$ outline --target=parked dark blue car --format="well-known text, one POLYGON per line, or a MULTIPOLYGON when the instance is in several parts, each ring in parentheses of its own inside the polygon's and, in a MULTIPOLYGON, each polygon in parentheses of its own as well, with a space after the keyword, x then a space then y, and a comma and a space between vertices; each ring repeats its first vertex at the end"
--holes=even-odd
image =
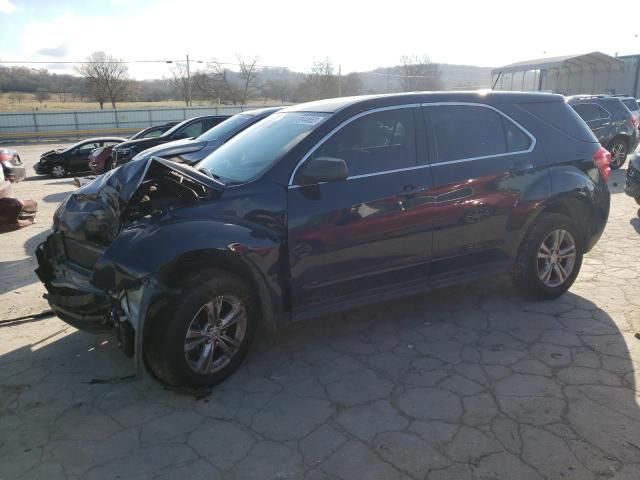
POLYGON ((545 299, 562 295, 576 279, 584 256, 601 237, 608 217, 610 196, 607 186, 610 155, 561 95, 504 92, 464 93, 439 92, 341 98, 298 105, 276 112, 234 137, 194 167, 154 157, 124 165, 71 194, 55 214, 52 234, 37 248, 38 274, 46 287, 49 304, 60 318, 84 330, 115 328, 123 348, 135 357, 139 369, 145 365, 161 380, 169 384, 212 385, 232 374, 246 355, 259 322, 268 327, 342 309, 507 272, 526 296, 545 299))
POLYGON ((282 107, 271 107, 267 108, 247 111, 234 115, 196 138, 179 140, 156 146, 143 151, 135 156, 132 160, 138 160, 155 156, 191 165, 197 163, 239 133, 255 123, 282 109, 282 107))

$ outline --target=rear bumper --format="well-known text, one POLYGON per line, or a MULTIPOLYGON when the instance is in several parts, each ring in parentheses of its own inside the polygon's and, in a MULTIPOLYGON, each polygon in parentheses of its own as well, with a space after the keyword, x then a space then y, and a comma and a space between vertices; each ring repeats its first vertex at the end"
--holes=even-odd
POLYGON ((609 217, 611 196, 608 188, 605 188, 602 193, 598 195, 593 204, 591 212, 590 233, 585 250, 586 253, 594 247, 601 237, 605 229, 609 217))

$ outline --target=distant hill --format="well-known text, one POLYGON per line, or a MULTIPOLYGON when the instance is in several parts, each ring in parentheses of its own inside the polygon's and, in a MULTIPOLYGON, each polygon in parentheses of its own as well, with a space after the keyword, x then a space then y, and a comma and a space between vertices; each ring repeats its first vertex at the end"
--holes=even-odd
MULTIPOLYGON (((481 67, 465 65, 443 64, 438 64, 438 68, 440 76, 440 88, 445 90, 466 89, 474 89, 489 88, 491 83, 491 67, 481 67)), ((371 71, 359 72, 363 82, 365 93, 378 93, 400 91, 401 81, 403 70, 401 66, 396 66, 387 68, 378 68, 371 71)))
POLYGON ((491 84, 491 73, 492 67, 481 67, 465 65, 441 64, 439 66, 441 73, 441 79, 443 83, 443 88, 448 89, 490 88, 491 84))

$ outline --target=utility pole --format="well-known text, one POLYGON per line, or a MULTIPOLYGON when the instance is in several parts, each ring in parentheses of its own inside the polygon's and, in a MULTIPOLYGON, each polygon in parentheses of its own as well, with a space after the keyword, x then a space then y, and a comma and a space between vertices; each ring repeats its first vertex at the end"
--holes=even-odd
POLYGON ((339 65, 338 68, 338 96, 340 97, 342 96, 341 81, 341 65, 339 65))
POLYGON ((187 102, 188 106, 192 106, 191 90, 190 71, 190 67, 189 56, 187 53, 186 57, 187 75, 187 102))

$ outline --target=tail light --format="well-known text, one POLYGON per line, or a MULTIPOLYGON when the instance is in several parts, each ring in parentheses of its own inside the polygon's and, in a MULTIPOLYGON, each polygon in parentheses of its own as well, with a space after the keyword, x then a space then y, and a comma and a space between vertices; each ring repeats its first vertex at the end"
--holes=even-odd
POLYGON ((640 118, 637 118, 632 116, 631 118, 631 122, 634 128, 638 128, 638 127, 640 123, 640 118))
POLYGON ((599 147, 596 151, 594 155, 594 163, 597 168, 604 179, 605 183, 608 180, 611 173, 610 165, 611 159, 611 153, 603 147, 599 147))

